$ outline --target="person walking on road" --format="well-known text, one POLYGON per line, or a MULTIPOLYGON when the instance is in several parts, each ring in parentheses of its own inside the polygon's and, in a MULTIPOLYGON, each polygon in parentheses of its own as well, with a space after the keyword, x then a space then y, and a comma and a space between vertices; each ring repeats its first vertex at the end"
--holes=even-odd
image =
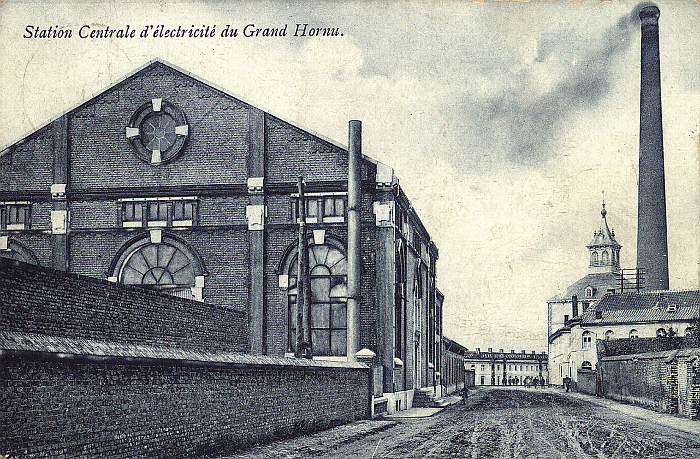
POLYGON ((463 405, 467 403, 466 402, 468 397, 468 392, 469 390, 467 386, 465 385, 461 391, 462 400, 461 402, 463 405))

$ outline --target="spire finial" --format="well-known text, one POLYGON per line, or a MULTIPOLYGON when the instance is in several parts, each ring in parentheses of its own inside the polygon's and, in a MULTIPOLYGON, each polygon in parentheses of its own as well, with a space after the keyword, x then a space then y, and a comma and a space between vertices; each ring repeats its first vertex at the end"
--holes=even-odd
POLYGON ((603 196, 602 203, 602 209, 601 214, 604 219, 605 217, 607 212, 605 209, 605 204, 604 193, 604 189, 602 192, 603 196))

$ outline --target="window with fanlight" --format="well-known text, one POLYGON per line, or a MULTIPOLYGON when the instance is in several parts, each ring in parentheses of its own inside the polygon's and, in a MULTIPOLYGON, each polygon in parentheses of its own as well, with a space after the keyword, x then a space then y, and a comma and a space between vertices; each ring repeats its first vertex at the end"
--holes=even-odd
MULTIPOLYGON (((311 293, 311 336, 314 356, 345 356, 347 351, 347 259, 344 253, 336 247, 325 245, 310 245, 309 250, 309 266, 311 293)), ((289 288, 287 292, 288 304, 288 327, 289 331, 288 352, 294 352, 296 343, 297 317, 296 310, 298 291, 297 287, 298 265, 298 259, 296 255, 289 265, 289 272, 288 276, 289 288)))
POLYGON ((182 250, 166 243, 149 244, 139 248, 129 255, 121 272, 121 280, 123 284, 138 285, 143 285, 156 290, 167 290, 183 286, 193 286, 195 282, 191 260, 182 250))
POLYGON ((19 261, 31 264, 38 265, 39 263, 35 254, 29 249, 20 243, 11 239, 7 236, 0 236, 0 257, 19 261))
POLYGON ((205 272, 201 260, 189 246, 179 239, 163 233, 161 240, 152 240, 147 236, 139 237, 133 240, 122 248, 113 261, 109 271, 111 280, 129 285, 138 285, 179 297, 202 300, 202 292, 205 272))

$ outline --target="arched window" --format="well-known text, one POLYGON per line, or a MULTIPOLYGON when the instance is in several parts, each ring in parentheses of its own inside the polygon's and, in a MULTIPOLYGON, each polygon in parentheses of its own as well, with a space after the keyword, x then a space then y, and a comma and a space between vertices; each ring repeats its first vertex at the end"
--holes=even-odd
POLYGON ((637 339, 638 337, 638 331, 635 329, 631 329, 629 333, 629 338, 632 339, 637 339))
POLYGON ((202 294, 204 270, 202 262, 193 249, 179 239, 162 233, 160 239, 153 239, 148 235, 139 236, 128 243, 122 248, 113 261, 110 270, 110 279, 128 285, 138 285, 179 297, 201 300, 202 294))
POLYGON ((668 333, 667 332, 664 328, 658 328, 656 332, 656 337, 658 338, 662 337, 666 337, 668 333))
POLYGON ((582 338, 582 347, 585 348, 590 348, 592 344, 592 341, 593 333, 587 331, 583 333, 582 338))
MULTIPOLYGON (((329 245, 312 245, 308 248, 309 258, 311 297, 311 336, 314 356, 345 356, 347 351, 347 259, 345 255, 339 248, 329 245)), ((288 269, 289 288, 287 292, 289 325, 288 351, 293 353, 296 343, 296 317, 298 258, 296 254, 289 264, 288 269)))
POLYGON ((684 336, 689 337, 692 335, 693 331, 693 327, 691 326, 687 326, 684 332, 684 336))
POLYGON ((602 260, 601 260, 603 264, 608 264, 610 256, 608 251, 607 250, 602 252, 602 260))
POLYGON ((598 253, 594 251, 591 254, 591 265, 595 266, 596 265, 598 264, 598 253))
POLYGON ((35 256, 33 252, 18 242, 8 238, 5 248, 0 248, 0 257, 6 258, 35 265, 39 265, 37 257, 35 256))
POLYGON ((609 341, 610 340, 614 339, 614 332, 611 330, 607 330, 605 334, 605 339, 609 341))
POLYGON ((589 286, 585 288, 585 296, 589 298, 592 297, 593 297, 593 287, 589 286))
POLYGON ((583 369, 588 369, 588 370, 592 369, 592 365, 591 362, 587 361, 583 361, 585 362, 582 362, 581 367, 583 369))

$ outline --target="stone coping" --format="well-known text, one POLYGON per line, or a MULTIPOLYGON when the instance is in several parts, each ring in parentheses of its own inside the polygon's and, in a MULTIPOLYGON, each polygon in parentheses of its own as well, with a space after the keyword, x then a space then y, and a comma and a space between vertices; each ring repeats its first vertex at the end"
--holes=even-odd
POLYGON ((347 368, 368 369, 367 365, 361 363, 274 357, 237 353, 212 353, 172 347, 141 345, 125 343, 77 338, 71 338, 29 333, 22 333, 7 331, 0 331, 0 356, 22 352, 47 354, 56 358, 87 357, 107 359, 111 358, 132 359, 151 359, 185 361, 218 364, 239 364, 244 365, 318 369, 327 368, 347 368))
POLYGON ((663 351, 634 354, 628 354, 616 356, 607 356, 600 359, 603 361, 618 361, 641 360, 666 359, 671 360, 678 357, 683 357, 700 356, 700 348, 686 348, 684 349, 679 349, 663 351))

